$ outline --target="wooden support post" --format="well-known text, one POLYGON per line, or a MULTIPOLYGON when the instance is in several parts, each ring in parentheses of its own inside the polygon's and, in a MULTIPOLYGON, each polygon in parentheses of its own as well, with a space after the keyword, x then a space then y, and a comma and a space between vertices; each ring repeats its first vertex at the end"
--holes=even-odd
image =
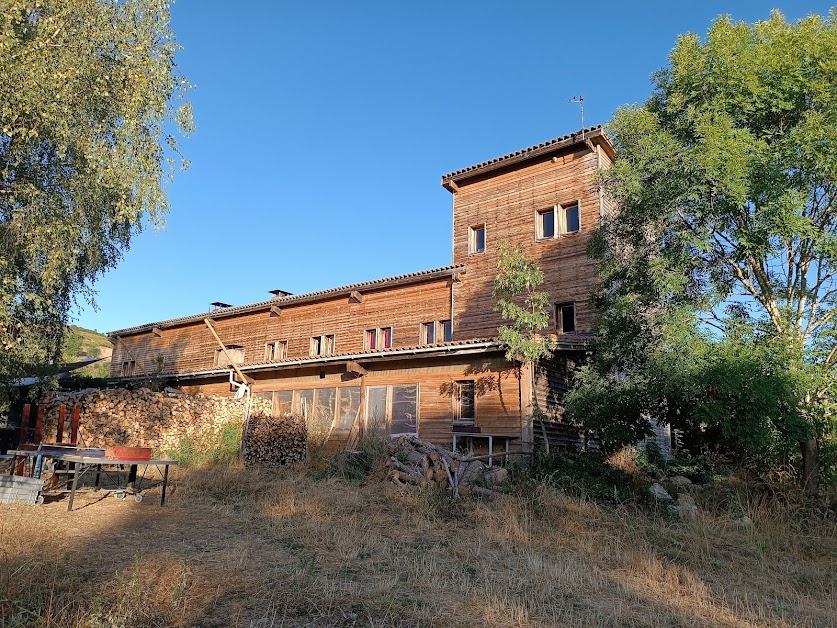
POLYGON ((270 307, 270 316, 273 317, 280 317, 282 309, 274 305, 270 307))
POLYGON ((77 445, 78 441, 79 426, 80 420, 80 411, 81 409, 79 405, 74 405, 71 425, 70 444, 73 445, 77 445))
POLYGON ((361 293, 357 291, 352 291, 350 294, 350 300, 351 300, 357 303, 362 303, 363 301, 363 297, 361 293))
POLYGON ((33 443, 37 444, 41 443, 43 434, 43 426, 45 407, 39 404, 37 407, 37 415, 35 427, 35 433, 33 439, 33 443))
POLYGON ((66 414, 66 406, 62 403, 59 408, 59 415, 57 424, 56 435, 56 443, 60 445, 63 441, 64 430, 66 414))
POLYGON ((152 334, 158 337, 162 337, 162 329, 156 326, 152 328, 152 334))
POLYGON ((205 318, 204 321, 206 325, 220 346, 224 354, 227 358, 231 366, 244 383, 251 384, 254 380, 243 374, 237 364, 227 350, 227 349, 223 342, 218 335, 214 327, 214 321, 209 318, 205 318))
POLYGON ((29 426, 31 406, 30 404, 26 404, 23 406, 22 417, 20 435, 19 444, 23 444, 29 442, 29 426))

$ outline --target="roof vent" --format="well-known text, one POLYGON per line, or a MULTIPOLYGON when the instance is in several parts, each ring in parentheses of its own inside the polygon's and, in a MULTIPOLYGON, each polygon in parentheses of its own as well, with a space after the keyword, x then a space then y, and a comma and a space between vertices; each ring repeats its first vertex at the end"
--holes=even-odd
POLYGON ((229 304, 223 302, 217 301, 215 302, 210 303, 212 310, 220 309, 225 308, 229 308, 233 305, 229 304))
POLYGON ((277 289, 275 290, 270 290, 269 293, 273 294, 275 299, 280 299, 292 295, 292 293, 287 291, 277 289))

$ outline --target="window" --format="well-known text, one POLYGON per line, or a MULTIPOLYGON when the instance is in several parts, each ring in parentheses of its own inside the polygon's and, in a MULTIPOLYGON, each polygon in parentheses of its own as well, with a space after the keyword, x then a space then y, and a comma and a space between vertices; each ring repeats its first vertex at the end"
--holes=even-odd
POLYGON ((473 425, 475 420, 475 386, 474 381, 470 380, 454 382, 453 408, 454 422, 455 425, 473 425))
POLYGON ((420 344, 434 344, 437 342, 448 342, 452 340, 452 327, 450 319, 441 321, 433 321, 422 323, 420 330, 420 344))
POLYGON ((537 240, 551 239, 559 235, 567 235, 577 233, 581 230, 579 206, 577 202, 570 205, 555 205, 552 209, 541 210, 537 211, 535 224, 536 236, 537 240))
POLYGON ((536 238, 539 239, 555 238, 555 215, 556 213, 554 208, 537 212, 536 223, 536 238))
POLYGON ((324 335, 311 337, 309 354, 310 356, 333 355, 335 348, 335 336, 333 335, 324 335))
POLYGON ((556 304, 556 314, 557 334, 565 334, 574 333, 576 330, 575 311, 575 307, 574 303, 562 303, 560 304, 556 304))
POLYGON ((338 389, 339 393, 337 429, 341 431, 350 431, 357 421, 359 416, 360 410, 361 388, 357 386, 355 387, 347 387, 338 389))
POLYGON ((469 227, 469 254, 475 254, 484 253, 486 244, 485 224, 480 225, 469 227))
POLYGON ((392 347, 392 327, 385 327, 366 330, 364 333, 364 350, 370 350, 386 349, 392 347))
POLYGON ((121 376, 126 378, 133 377, 135 373, 135 369, 136 365, 134 360, 130 360, 126 361, 123 361, 121 367, 121 376))
POLYGON ((403 434, 418 434, 418 408, 419 388, 417 384, 408 385, 376 386, 367 387, 366 419, 367 429, 389 434, 393 436, 403 434))
POLYGON ((274 342, 269 342, 265 344, 264 360, 267 362, 279 361, 287 358, 287 351, 288 341, 276 341, 274 342))
POLYGON ((559 206, 560 214, 559 212, 561 230, 560 231, 561 235, 576 233, 580 231, 580 216, 578 203, 566 206, 559 206))
POLYGON ((244 363, 244 347, 237 345, 231 345, 226 347, 226 353, 221 349, 216 349, 214 356, 214 366, 220 368, 232 365, 227 355, 237 364, 241 364, 244 363))
POLYGON ((293 402, 293 390, 288 390, 286 391, 275 391, 273 398, 273 415, 281 417, 292 412, 293 402))

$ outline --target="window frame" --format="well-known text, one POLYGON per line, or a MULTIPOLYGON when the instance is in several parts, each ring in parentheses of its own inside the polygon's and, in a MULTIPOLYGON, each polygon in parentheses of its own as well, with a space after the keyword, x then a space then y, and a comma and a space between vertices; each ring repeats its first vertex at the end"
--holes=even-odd
POLYGON ((555 304, 556 330, 556 335, 569 335, 577 333, 577 312, 576 303, 574 302, 561 302, 555 304), (566 308, 572 308, 573 329, 569 331, 564 331, 564 319, 563 310, 566 308))
POLYGON ((136 366, 135 360, 130 359, 128 360, 123 360, 121 366, 120 377, 126 378, 130 378, 135 376, 136 366))
POLYGON ((476 384, 474 380, 455 380, 453 383, 452 408, 453 426, 476 426, 477 412, 476 403, 477 399, 476 388, 476 384), (462 417, 462 395, 463 385, 467 385, 471 389, 472 402, 471 406, 473 417, 462 417))
POLYGON ((428 321, 420 323, 419 338, 420 345, 435 345, 446 342, 451 342, 453 334, 452 319, 443 319, 445 320, 428 321), (427 335, 429 329, 433 330, 434 341, 429 341, 427 335), (446 333, 450 331, 449 335, 446 333))
POLYGON ((556 226, 558 226, 557 235, 560 236, 569 236, 581 233, 582 229, 582 225, 580 205, 580 201, 575 201, 570 203, 556 205, 555 208, 558 214, 557 219, 556 226), (566 216, 567 210, 575 207, 578 214, 578 229, 574 231, 567 231, 567 218, 566 216))
POLYGON ((437 331, 438 321, 429 321, 420 323, 420 344, 425 345, 434 345, 439 341, 437 340, 438 336, 437 331), (428 337, 428 331, 432 332, 433 337, 431 341, 428 337))
POLYGON ((480 224, 476 224, 469 226, 468 237, 468 255, 475 255, 484 254, 487 248, 487 232, 486 223, 482 223, 480 224), (477 240, 476 233, 481 230, 483 234, 482 249, 477 250, 477 240))
MULTIPOLYGON (((213 365, 216 368, 230 368, 232 364, 221 364, 221 358, 226 359, 225 353, 223 349, 219 348, 214 350, 213 365)), ((227 352, 231 354, 234 352, 240 351, 240 358, 237 362, 237 364, 245 364, 245 347, 242 345, 229 345, 225 347, 227 352)))
POLYGON ((264 358, 265 362, 273 362, 287 359, 288 355, 288 340, 279 340, 275 341, 265 342, 265 347, 264 358), (279 347, 282 347, 281 357, 277 357, 279 347))
POLYGON ((549 240, 555 239, 558 235, 559 231, 558 226, 558 205, 554 205, 551 209, 535 210, 535 237, 536 241, 549 240), (544 234, 543 223, 543 217, 548 214, 552 214, 553 222, 553 234, 548 236, 544 234))
POLYGON ((394 327, 390 326, 372 328, 364 330, 364 338, 363 345, 365 351, 377 351, 385 349, 391 349, 393 345, 394 327), (386 342, 385 330, 389 332, 388 338, 388 342, 386 342), (372 346, 372 340, 374 340, 374 346, 372 346))
POLYGON ((322 334, 320 335, 310 337, 309 348, 309 357, 314 357, 334 355, 336 351, 336 338, 335 334, 322 334), (326 343, 330 338, 331 346, 330 351, 324 351, 326 343), (315 353, 315 342, 318 350, 315 353))

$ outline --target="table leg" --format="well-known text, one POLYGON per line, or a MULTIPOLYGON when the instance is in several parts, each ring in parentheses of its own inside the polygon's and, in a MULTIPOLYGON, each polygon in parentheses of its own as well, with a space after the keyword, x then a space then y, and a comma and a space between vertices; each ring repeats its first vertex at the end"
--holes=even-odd
POLYGON ((135 487, 137 476, 137 469, 138 465, 135 464, 130 466, 129 473, 127 481, 126 488, 130 487, 134 491, 135 487))
POLYGON ((79 464, 76 467, 76 473, 74 474, 73 479, 68 506, 68 512, 72 511, 74 499, 78 483, 78 478, 83 467, 83 465, 79 464))
POLYGON ((162 506, 165 504, 165 500, 167 487, 169 468, 169 465, 164 465, 164 476, 162 488, 162 492, 160 505, 162 506))
POLYGON ((102 464, 97 464, 96 466, 96 470, 95 483, 94 487, 97 491, 100 487, 101 465, 102 464))

